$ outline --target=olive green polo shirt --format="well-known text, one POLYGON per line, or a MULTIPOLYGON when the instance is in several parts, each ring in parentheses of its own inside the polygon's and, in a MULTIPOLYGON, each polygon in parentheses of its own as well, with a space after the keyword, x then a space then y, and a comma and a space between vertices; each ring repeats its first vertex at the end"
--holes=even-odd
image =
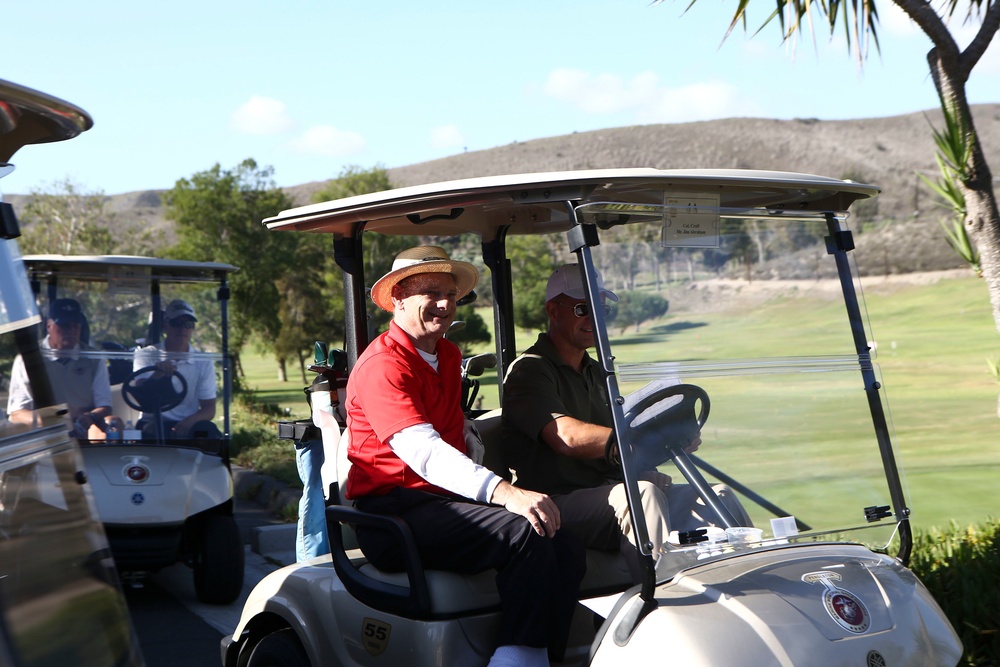
POLYGON ((604 459, 580 459, 559 455, 540 439, 541 431, 548 423, 561 416, 570 416, 583 421, 608 427, 612 426, 611 413, 599 363, 585 353, 582 373, 561 361, 549 335, 542 333, 533 345, 512 363, 504 380, 504 397, 502 427, 502 444, 505 462, 516 472, 516 486, 550 494, 566 493, 582 488, 590 488, 621 479, 620 469, 607 463, 604 459))

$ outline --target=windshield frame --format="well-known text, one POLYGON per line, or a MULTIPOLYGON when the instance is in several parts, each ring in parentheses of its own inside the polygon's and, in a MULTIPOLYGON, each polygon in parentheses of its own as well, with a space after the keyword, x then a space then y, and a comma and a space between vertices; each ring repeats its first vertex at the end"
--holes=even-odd
MULTIPOLYGON (((825 221, 827 229, 826 251, 834 260, 854 346, 855 357, 835 359, 826 362, 855 368, 862 378, 891 502, 891 516, 895 517, 899 550, 896 556, 905 562, 912 547, 912 536, 908 520, 909 512, 904 496, 900 474, 890 438, 891 431, 879 392, 881 385, 873 366, 865 326, 865 318, 848 254, 854 247, 853 233, 846 227, 847 211, 822 211, 788 217, 825 221)), ((593 204, 567 205, 575 225, 567 234, 571 252, 575 254, 582 274, 585 293, 595 327, 596 358, 604 374, 614 425, 615 438, 618 443, 628 443, 630 430, 623 406, 627 400, 619 387, 620 368, 615 363, 616 357, 609 338, 609 319, 604 310, 593 252, 600 244, 601 231, 626 222, 587 222, 583 218, 595 208, 593 204)), ((654 560, 654 553, 646 529, 638 488, 639 472, 630 446, 621 447, 621 465, 638 551, 651 573, 649 580, 658 582, 668 579, 698 559, 697 548, 677 550, 689 552, 687 557, 654 560)), ((690 484, 701 490, 706 504, 712 504, 725 525, 728 511, 719 503, 691 455, 680 449, 673 449, 670 459, 690 484)), ((733 210, 719 207, 709 213, 723 217, 774 217, 773 211, 733 210)), ((643 205, 639 207, 640 216, 651 220, 666 219, 668 207, 643 205)), ((617 203, 609 212, 618 216, 622 206, 617 203)), ((868 521, 873 522, 890 515, 883 511, 883 517, 870 516, 868 521)), ((775 547, 779 544, 765 542, 764 546, 775 547)))

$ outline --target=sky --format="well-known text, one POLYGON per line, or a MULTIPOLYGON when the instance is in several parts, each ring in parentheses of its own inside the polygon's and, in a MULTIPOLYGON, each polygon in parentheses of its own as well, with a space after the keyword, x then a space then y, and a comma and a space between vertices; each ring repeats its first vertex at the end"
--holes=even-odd
MULTIPOLYGON (((0 183, 0 192, 11 194, 52 191, 68 179, 80 192, 114 194, 173 187, 176 181, 215 166, 231 169, 247 158, 273 168, 275 184, 284 187, 334 178, 348 166, 392 168, 538 138, 614 127, 740 117, 846 119, 890 116, 935 108, 938 102, 924 60, 931 42, 891 3, 880 2, 879 52, 871 44, 863 64, 849 52, 841 28, 832 36, 822 24, 792 45, 782 42, 776 23, 753 35, 765 14, 750 15, 747 34, 739 27, 723 41, 736 1, 703 0, 685 13, 689 0, 504 0, 499 2, 367 0, 176 0, 172 3, 34 0, 3 3, 0 16, 4 29, 0 78, 52 94, 85 109, 94 119, 94 128, 69 142, 25 147, 11 158, 17 169, 0 183)), ((967 83, 971 103, 1000 103, 1000 46, 994 43, 967 83)), ((970 41, 974 31, 956 19, 951 27, 961 46, 970 41)), ((774 3, 757 1, 759 12, 771 9, 774 3)))

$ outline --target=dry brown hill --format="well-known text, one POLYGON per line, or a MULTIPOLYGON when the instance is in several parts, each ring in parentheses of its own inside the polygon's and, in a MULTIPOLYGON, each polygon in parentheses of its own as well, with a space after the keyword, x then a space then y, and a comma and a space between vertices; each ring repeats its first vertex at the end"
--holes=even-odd
MULTIPOLYGON (((959 266, 952 254, 943 245, 938 220, 943 216, 917 174, 936 175, 931 125, 941 127, 941 113, 936 110, 891 117, 836 121, 809 119, 779 120, 742 118, 686 123, 621 127, 525 141, 485 150, 468 152, 433 161, 388 169, 393 184, 403 186, 469 177, 514 173, 621 167, 686 168, 741 168, 804 172, 877 184, 884 190, 864 217, 907 223, 905 228, 887 229, 885 242, 894 245, 894 254, 904 253, 909 258, 896 268, 885 266, 885 271, 916 270, 959 266)), ((119 220, 170 229, 164 218, 159 190, 110 196, 108 204, 119 220)), ((1000 103, 974 106, 976 126, 992 167, 1000 175, 1000 103)), ((311 196, 327 182, 317 181, 285 189, 298 204, 309 203, 311 196)), ((5 198, 17 207, 24 205, 25 198, 14 195, 5 198)))

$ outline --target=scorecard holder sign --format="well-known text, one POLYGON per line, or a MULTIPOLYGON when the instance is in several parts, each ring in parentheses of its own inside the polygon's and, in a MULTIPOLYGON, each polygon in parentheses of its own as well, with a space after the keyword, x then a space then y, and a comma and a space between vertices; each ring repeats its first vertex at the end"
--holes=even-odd
POLYGON ((720 231, 719 196, 705 195, 687 195, 674 193, 664 196, 664 218, 661 237, 661 247, 693 247, 716 248, 720 246, 720 231))

